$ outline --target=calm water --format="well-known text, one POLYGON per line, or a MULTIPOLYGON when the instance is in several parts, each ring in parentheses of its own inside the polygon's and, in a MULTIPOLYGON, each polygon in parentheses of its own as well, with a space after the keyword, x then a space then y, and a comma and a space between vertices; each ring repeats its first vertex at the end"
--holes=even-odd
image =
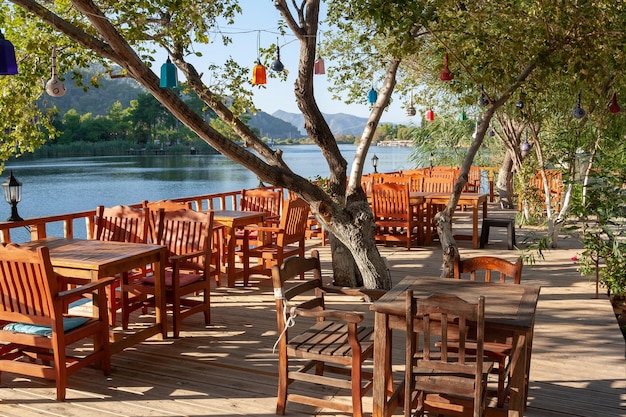
MULTIPOLYGON (((259 184, 256 176, 244 168, 219 155, 157 156, 140 156, 75 158, 42 159, 31 161, 14 161, 8 164, 0 182, 8 178, 8 170, 12 168, 14 176, 23 184, 22 200, 18 206, 19 214, 24 218, 52 215, 93 209, 99 205, 107 206, 139 203, 143 200, 156 200, 214 193, 255 187, 259 184)), ((317 175, 328 177, 328 169, 319 149, 313 145, 283 146, 284 159, 295 172, 307 178, 313 178, 317 175)), ((388 171, 412 168, 408 158, 412 148, 373 147, 368 154, 365 172, 372 172, 371 157, 374 153, 379 157, 378 171, 388 171)), ((352 161, 356 147, 352 145, 342 145, 341 150, 348 163, 352 161)), ((6 203, 3 209, 0 204, 0 220, 10 215, 10 206, 6 203)))

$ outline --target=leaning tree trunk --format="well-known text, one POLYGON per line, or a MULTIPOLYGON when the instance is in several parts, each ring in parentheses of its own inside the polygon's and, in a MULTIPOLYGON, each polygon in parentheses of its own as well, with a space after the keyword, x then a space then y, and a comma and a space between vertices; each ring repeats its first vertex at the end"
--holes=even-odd
POLYGON ((506 153, 497 177, 496 188, 498 192, 500 205, 504 209, 511 209, 515 208, 513 180, 514 160, 509 149, 506 153))

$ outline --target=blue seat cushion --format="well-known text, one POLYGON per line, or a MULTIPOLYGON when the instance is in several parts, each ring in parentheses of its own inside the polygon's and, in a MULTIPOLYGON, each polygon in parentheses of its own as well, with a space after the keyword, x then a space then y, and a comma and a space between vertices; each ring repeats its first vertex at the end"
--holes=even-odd
MULTIPOLYGON (((3 330, 12 332, 43 336, 50 338, 52 335, 52 331, 51 327, 25 323, 15 322, 17 323, 10 323, 4 326, 3 330)), ((64 331, 66 332, 82 325, 90 319, 86 317, 65 317, 63 320, 64 331)))

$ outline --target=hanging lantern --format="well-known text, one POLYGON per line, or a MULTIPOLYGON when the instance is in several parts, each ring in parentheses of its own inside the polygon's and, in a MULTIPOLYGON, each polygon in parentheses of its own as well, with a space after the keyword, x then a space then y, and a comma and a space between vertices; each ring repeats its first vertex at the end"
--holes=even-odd
POLYGON ((533 143, 532 145, 528 140, 528 131, 526 131, 525 139, 523 143, 520 145, 520 149, 522 153, 526 153, 530 151, 532 147, 533 143))
POLYGON ((261 64, 260 60, 257 60, 257 62, 252 71, 252 84, 255 85, 259 85, 266 84, 266 68, 261 64))
POLYGON ((577 119, 581 119, 585 116, 585 112, 581 107, 581 93, 579 90, 578 95, 577 104, 575 109, 573 111, 573 117, 577 119))
POLYGON ((410 117, 412 117, 416 115, 416 110, 414 106, 413 105, 413 94, 411 90, 410 102, 409 105, 406 110, 406 115, 410 117))
POLYGON ((580 90, 578 93, 578 101, 576 101, 576 107, 572 113, 573 116, 577 119, 583 119, 581 118, 585 117, 585 112, 580 105, 580 90))
POLYGON ((175 88, 178 86, 177 71, 177 67, 173 64, 168 56, 166 62, 162 65, 161 70, 160 88, 175 88))
POLYGON ((376 103, 378 95, 375 89, 372 87, 368 93, 368 97, 367 98, 369 103, 372 104, 376 103))
POLYGON ((617 101, 617 96, 615 92, 612 97, 611 103, 609 109, 609 111, 613 114, 619 113, 621 111, 621 107, 619 105, 617 101))
POLYGON ((448 54, 446 54, 445 57, 445 66, 441 73, 440 74, 440 80, 443 81, 450 81, 454 78, 448 67, 448 54))
POLYGON ((272 70, 277 71, 275 72, 280 72, 284 70, 284 65, 280 60, 280 48, 277 44, 277 57, 276 59, 271 65, 272 70))
POLYGON ((462 111, 459 115, 459 121, 467 121, 468 119, 467 115, 465 111, 462 111))
POLYGON ((324 60, 320 57, 318 57, 314 62, 314 74, 319 75, 325 74, 325 67, 324 60))
POLYGON ((13 44, 9 41, 5 39, 1 31, 0 32, 0 75, 17 75, 18 73, 15 51, 13 44))
POLYGON ((427 121, 434 121, 435 115, 433 110, 432 109, 428 109, 430 110, 426 111, 425 117, 427 121))
POLYGON ((66 93, 66 89, 63 82, 59 80, 57 75, 56 58, 56 48, 53 47, 52 52, 52 67, 52 74, 51 79, 48 80, 45 86, 45 89, 48 94, 53 97, 62 97, 66 93))
POLYGON ((485 106, 489 104, 489 101, 484 93, 481 93, 481 95, 479 98, 478 102, 479 106, 485 106))

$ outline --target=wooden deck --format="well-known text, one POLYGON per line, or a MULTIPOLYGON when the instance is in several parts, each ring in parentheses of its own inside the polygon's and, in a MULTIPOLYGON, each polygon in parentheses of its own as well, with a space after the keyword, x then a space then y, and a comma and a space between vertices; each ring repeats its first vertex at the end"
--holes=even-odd
MULTIPOLYGON (((181 338, 174 340, 150 340, 113 356, 113 373, 108 379, 95 369, 85 369, 70 377, 66 402, 56 402, 53 382, 3 373, 0 387, 0 415, 21 417, 40 416, 88 417, 115 416, 273 416, 275 412, 276 377, 276 356, 271 350, 276 339, 273 292, 269 280, 252 278, 250 287, 216 288, 212 293, 212 325, 205 328, 200 314, 184 321, 181 338)), ((626 375, 625 344, 606 295, 594 300, 595 286, 577 272, 571 259, 580 249, 573 239, 560 241, 561 248, 547 252, 545 261, 524 268, 523 281, 542 284, 535 330, 527 417, 577 416, 594 417, 626 416, 626 375)), ((434 246, 407 251, 404 247, 381 248, 391 267, 395 283, 407 274, 439 275, 441 248, 434 246)), ((459 241, 462 256, 473 256, 486 253, 513 259, 517 252, 507 250, 505 229, 492 229, 488 248, 473 250, 470 242, 459 241)), ((317 410, 304 406, 288 404, 287 416, 346 416, 327 410, 317 410)), ((320 239, 313 239, 309 245, 320 250, 324 268, 328 273, 330 260, 329 248, 320 246, 320 239)), ((344 299, 347 308, 368 310, 366 304, 344 299)), ((394 343, 397 362, 403 361, 402 342, 394 343)), ((334 395, 347 402, 346 393, 326 391, 326 395, 334 395)), ((371 410, 371 401, 365 399, 366 412, 371 410)), ((524 232, 518 230, 518 242, 522 241, 524 232)))

